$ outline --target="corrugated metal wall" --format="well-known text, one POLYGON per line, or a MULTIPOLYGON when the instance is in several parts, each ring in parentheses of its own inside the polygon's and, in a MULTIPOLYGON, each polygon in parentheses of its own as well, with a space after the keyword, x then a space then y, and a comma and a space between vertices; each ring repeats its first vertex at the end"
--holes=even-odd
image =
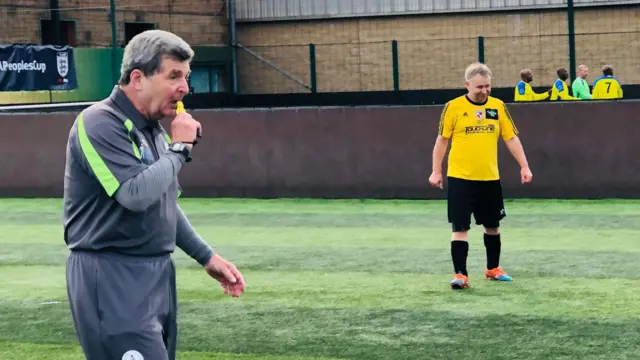
MULTIPOLYGON (((435 13, 469 11, 504 10, 523 8, 538 8, 561 7, 566 6, 566 0, 237 0, 237 20, 276 20, 310 18, 321 18, 388 15, 411 13, 435 13)), ((574 0, 575 7, 629 4, 640 4, 640 1, 596 0, 574 0)))

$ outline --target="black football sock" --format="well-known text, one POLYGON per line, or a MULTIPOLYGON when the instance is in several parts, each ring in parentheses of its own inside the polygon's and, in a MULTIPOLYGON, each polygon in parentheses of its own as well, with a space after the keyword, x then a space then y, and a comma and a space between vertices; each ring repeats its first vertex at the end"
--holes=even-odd
POLYGON ((487 260, 487 269, 491 270, 492 269, 499 267, 500 256, 501 250, 501 245, 500 234, 495 235, 491 235, 484 233, 484 242, 486 250, 487 260))
POLYGON ((453 240, 451 243, 451 253, 454 269, 455 274, 462 274, 468 276, 466 265, 468 253, 469 245, 467 241, 457 240, 453 240))

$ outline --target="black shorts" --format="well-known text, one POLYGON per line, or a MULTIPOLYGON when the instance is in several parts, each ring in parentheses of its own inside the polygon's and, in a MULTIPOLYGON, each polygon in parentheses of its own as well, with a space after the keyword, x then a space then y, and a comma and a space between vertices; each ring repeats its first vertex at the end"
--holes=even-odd
POLYGON ((500 180, 490 181, 479 181, 448 177, 447 195, 448 217, 449 223, 452 223, 452 232, 461 232, 470 230, 471 218, 472 213, 477 225, 481 225, 487 228, 498 228, 502 219, 506 216, 501 185, 500 180))

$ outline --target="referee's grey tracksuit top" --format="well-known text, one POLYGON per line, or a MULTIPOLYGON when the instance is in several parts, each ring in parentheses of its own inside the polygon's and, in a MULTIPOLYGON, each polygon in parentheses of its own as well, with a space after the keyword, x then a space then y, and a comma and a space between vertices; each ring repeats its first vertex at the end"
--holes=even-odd
POLYGON ((76 119, 69 134, 64 182, 64 239, 71 251, 111 251, 126 255, 151 256, 172 253, 177 246, 202 265, 206 264, 214 252, 195 232, 177 203, 181 190, 176 176, 186 160, 184 156, 167 150, 171 139, 157 121, 148 121, 133 105, 125 94, 116 86, 108 98, 85 109, 76 119))

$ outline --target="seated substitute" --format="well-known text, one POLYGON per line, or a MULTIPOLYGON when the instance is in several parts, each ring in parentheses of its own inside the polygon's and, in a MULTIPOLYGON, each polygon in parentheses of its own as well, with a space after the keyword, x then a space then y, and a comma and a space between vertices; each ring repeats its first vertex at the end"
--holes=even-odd
POLYGON ((569 76, 568 70, 565 68, 558 68, 557 73, 558 79, 554 83, 552 89, 552 93, 550 99, 552 101, 560 99, 561 100, 581 100, 577 98, 570 95, 566 82, 568 80, 569 76))
POLYGON ((602 70, 603 74, 604 75, 594 80, 593 89, 593 93, 592 95, 593 99, 623 99, 623 91, 620 83, 618 79, 613 76, 613 67, 609 65, 605 65, 602 70))
POLYGON ((520 72, 521 81, 518 82, 515 89, 514 97, 514 101, 518 102, 533 101, 538 101, 545 100, 549 98, 552 91, 551 89, 546 92, 538 94, 534 92, 530 84, 533 80, 533 72, 529 69, 525 69, 520 72))

